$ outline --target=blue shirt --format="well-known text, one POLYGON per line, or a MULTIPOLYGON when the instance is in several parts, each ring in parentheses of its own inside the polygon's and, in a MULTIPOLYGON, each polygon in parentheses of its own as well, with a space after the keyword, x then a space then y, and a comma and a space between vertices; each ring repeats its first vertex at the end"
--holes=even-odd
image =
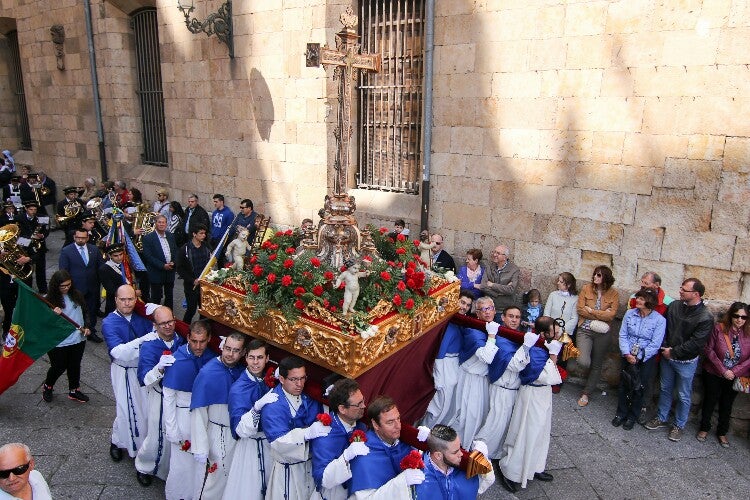
MULTIPOLYGON (((84 324, 83 312, 81 306, 77 304, 66 294, 64 294, 63 299, 65 307, 61 311, 69 317, 83 328, 84 324)), ((72 331, 70 335, 57 345, 57 347, 62 347, 77 344, 85 340, 85 336, 77 329, 72 331)))
POLYGON ((637 308, 627 310, 622 321, 619 336, 619 347, 622 355, 631 354, 631 350, 636 343, 639 347, 639 353, 637 357, 640 360, 647 360, 656 355, 662 343, 665 334, 666 324, 666 318, 655 310, 645 317, 641 317, 637 308))
POLYGON ((211 217, 211 239, 216 240, 222 237, 233 221, 234 217, 234 213, 226 206, 220 210, 213 210, 211 217))
POLYGON ((425 452, 423 455, 425 479, 423 483, 415 486, 416 500, 463 500, 476 499, 478 495, 479 483, 479 476, 476 475, 470 479, 466 479, 466 472, 456 468, 452 468, 448 474, 444 474, 430 459, 429 452, 425 452))

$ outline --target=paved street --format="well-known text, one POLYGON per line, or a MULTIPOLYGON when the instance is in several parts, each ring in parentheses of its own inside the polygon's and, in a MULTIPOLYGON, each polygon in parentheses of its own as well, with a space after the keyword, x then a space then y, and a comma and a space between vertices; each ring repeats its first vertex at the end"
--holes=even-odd
MULTIPOLYGON (((579 389, 569 382, 560 394, 554 397, 553 434, 548 464, 555 478, 551 483, 531 482, 528 488, 514 496, 495 484, 481 499, 616 499, 657 498, 686 500, 695 498, 750 499, 750 449, 746 438, 730 434, 731 449, 722 449, 712 435, 704 444, 695 440, 696 422, 693 416, 680 443, 668 442, 666 430, 648 432, 639 426, 629 432, 609 425, 616 405, 616 390, 610 390, 608 396, 592 398, 591 404, 582 410, 576 404, 579 389)), ((49 404, 42 402, 40 387, 48 366, 46 357, 37 361, 21 378, 18 384, 0 396, 0 442, 21 441, 29 444, 36 458, 37 467, 49 482, 55 499, 119 499, 127 497, 138 499, 163 498, 163 482, 156 479, 150 488, 143 488, 136 481, 132 459, 113 464, 107 453, 114 411, 114 401, 109 378, 109 362, 104 345, 88 343, 83 365, 82 390, 92 397, 87 405, 68 400, 65 394, 67 384, 63 376, 58 383, 55 399, 49 404)), ((54 271, 62 233, 56 232, 50 237, 49 276, 54 271)), ((177 316, 181 316, 182 287, 175 286, 177 316)))

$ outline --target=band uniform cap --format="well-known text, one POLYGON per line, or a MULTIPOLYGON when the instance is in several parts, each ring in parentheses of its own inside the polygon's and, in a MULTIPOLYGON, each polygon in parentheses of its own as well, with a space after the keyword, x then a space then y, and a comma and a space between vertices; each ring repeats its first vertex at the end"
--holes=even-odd
POLYGON ((15 204, 11 201, 5 201, 3 204, 3 208, 7 208, 11 207, 15 208, 15 204))
POLYGON ((115 243, 105 247, 105 252, 110 255, 116 253, 125 251, 124 250, 124 244, 120 243, 115 243))
POLYGON ((78 188, 73 186, 68 186, 63 189, 64 194, 76 193, 78 192, 78 188))
POLYGON ((20 181, 22 178, 22 176, 18 174, 15 174, 11 176, 11 181, 20 181))
POLYGON ((97 220, 97 217, 92 210, 86 210, 83 214, 81 219, 82 223, 83 221, 92 220, 97 220))
POLYGON ((168 191, 164 188, 160 188, 156 190, 156 194, 159 195, 168 195, 168 191))
POLYGON ((23 206, 27 208, 31 207, 35 207, 39 208, 40 206, 38 202, 34 200, 30 200, 23 202, 23 206))

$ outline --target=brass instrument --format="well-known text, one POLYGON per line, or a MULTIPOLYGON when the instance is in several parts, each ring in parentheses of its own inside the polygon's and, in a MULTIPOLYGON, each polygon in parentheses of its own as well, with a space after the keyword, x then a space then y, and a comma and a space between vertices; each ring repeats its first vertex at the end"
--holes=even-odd
POLYGON ((108 190, 107 196, 109 200, 112 207, 123 208, 119 206, 117 202, 117 195, 115 191, 114 190, 110 190, 109 192, 108 190))
POLYGON ((41 250, 42 244, 44 242, 44 238, 39 238, 41 239, 34 238, 34 236, 43 235, 43 231, 44 225, 42 224, 37 224, 34 230, 30 239, 31 241, 29 247, 34 250, 35 254, 41 250))
POLYGON ((24 280, 30 277, 33 271, 32 266, 28 263, 19 266, 16 261, 21 257, 26 256, 25 252, 16 244, 18 236, 19 229, 17 224, 8 224, 0 228, 0 251, 2 256, 0 263, 12 274, 18 278, 24 280))
POLYGON ((108 224, 107 216, 104 213, 102 207, 102 198, 98 197, 94 197, 87 201, 85 207, 86 209, 91 211, 95 215, 97 220, 102 226, 106 227, 108 224))
POLYGON ((40 194, 43 196, 47 196, 49 195, 51 191, 47 186, 41 185, 39 189, 40 194))
POLYGON ((56 220, 59 226, 63 226, 67 224, 71 219, 76 217, 80 214, 83 209, 81 203, 77 200, 72 200, 64 206, 64 216, 56 215, 56 220))
POLYGON ((562 317, 566 304, 564 303, 561 309, 560 316, 554 320, 557 325, 561 327, 562 331, 562 334, 559 340, 563 345, 563 349, 561 353, 561 358, 564 362, 571 358, 577 358, 580 353, 579 349, 574 344, 572 339, 565 330, 565 322, 562 317))
POLYGON ((141 229, 141 234, 134 234, 133 241, 134 245, 138 251, 143 251, 143 244, 142 240, 145 235, 154 231, 156 218, 159 214, 151 211, 147 203, 142 203, 137 206, 132 225, 133 231, 141 229))

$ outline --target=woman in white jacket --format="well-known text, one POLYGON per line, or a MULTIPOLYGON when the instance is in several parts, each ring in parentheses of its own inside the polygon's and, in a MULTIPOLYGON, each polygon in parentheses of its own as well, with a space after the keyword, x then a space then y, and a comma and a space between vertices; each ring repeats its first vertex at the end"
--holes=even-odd
POLYGON ((544 315, 554 318, 562 318, 565 324, 565 332, 572 336, 578 321, 577 305, 578 299, 578 292, 576 286, 576 279, 571 273, 563 272, 557 277, 557 289, 549 294, 544 311, 544 315))

